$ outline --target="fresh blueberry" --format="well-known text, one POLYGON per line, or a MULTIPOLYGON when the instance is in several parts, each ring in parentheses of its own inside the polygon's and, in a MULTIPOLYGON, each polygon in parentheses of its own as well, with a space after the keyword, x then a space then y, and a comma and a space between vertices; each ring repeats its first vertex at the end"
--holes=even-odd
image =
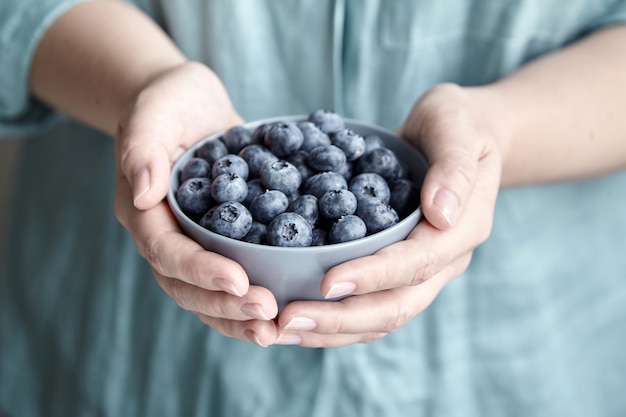
POLYGON ((347 215, 337 220, 331 228, 328 234, 328 239, 330 243, 341 243, 356 240, 365 237, 367 233, 367 228, 365 222, 359 217, 355 215, 347 215))
POLYGON ((354 162, 348 161, 346 161, 346 162, 343 166, 337 173, 341 174, 348 182, 351 180, 354 174, 354 162))
POLYGON ((364 139, 366 147, 365 150, 367 152, 374 149, 378 148, 382 148, 386 147, 384 141, 378 136, 373 134, 371 135, 367 135, 364 139))
POLYGON ((267 228, 266 235, 268 245, 283 247, 306 247, 311 245, 312 241, 312 227, 303 217, 296 213, 290 212, 286 212, 279 215, 271 221, 267 228))
POLYGON ((313 112, 309 115, 308 120, 318 126, 324 133, 330 134, 338 131, 345 128, 345 124, 343 118, 338 114, 332 111, 321 109, 313 112))
POLYGON ((387 182, 391 182, 399 177, 401 169, 400 164, 395 154, 392 150, 385 148, 377 148, 367 152, 360 158, 356 161, 356 173, 376 173, 383 177, 387 182))
POLYGON ((254 220, 264 223, 268 223, 278 215, 286 211, 289 203, 287 197, 283 192, 275 190, 269 190, 254 198, 250 204, 249 208, 254 220))
POLYGON ((346 162, 346 155, 341 149, 333 145, 321 145, 316 147, 310 151, 307 161, 309 166, 318 172, 331 171, 336 172, 342 169, 346 162))
POLYGON ((326 192, 331 190, 348 189, 348 185, 346 179, 341 174, 334 172, 321 172, 307 179, 303 184, 303 194, 311 194, 319 198, 326 192))
POLYGON ((309 155, 309 153, 301 149, 294 152, 285 159, 292 164, 297 168, 300 173, 301 177, 303 181, 316 173, 308 164, 307 160, 309 155))
POLYGON ((297 123, 298 128, 302 131, 303 135, 303 142, 300 149, 309 152, 314 148, 321 145, 331 145, 331 142, 329 136, 318 128, 313 122, 307 121, 301 121, 297 123))
POLYGON ((265 123, 257 126, 254 130, 251 136, 251 143, 254 144, 259 144, 263 145, 264 144, 265 136, 268 130, 272 127, 272 123, 265 123))
POLYGON ((190 178, 183 182, 176 191, 176 199, 182 211, 186 214, 192 216, 197 216, 203 214, 209 209, 213 202, 211 198, 211 179, 204 177, 199 178, 190 178))
POLYGON ((226 173, 215 177, 211 185, 211 195, 217 203, 234 202, 243 202, 248 193, 247 184, 244 179, 235 174, 226 173))
POLYGON ((273 153, 280 158, 283 158, 300 148, 303 142, 303 135, 301 131, 294 123, 288 122, 279 122, 271 126, 265 135, 264 144, 273 153))
POLYGON ((247 163, 249 171, 249 178, 251 179, 258 178, 261 166, 265 163, 271 161, 276 161, 279 159, 266 148, 262 145, 258 144, 252 144, 245 147, 239 152, 238 156, 242 158, 247 163))
POLYGON ((228 173, 237 175, 238 176, 245 180, 248 178, 249 173, 249 169, 248 165, 244 159, 236 155, 232 154, 227 154, 214 162, 212 166, 212 171, 211 171, 213 178, 217 178, 220 175, 228 173))
POLYGON ((183 166, 181 170, 180 177, 181 183, 185 181, 190 178, 197 178, 206 177, 210 178, 211 174, 211 165, 204 159, 197 157, 193 157, 188 160, 183 166))
POLYGON ((358 216, 364 221, 367 227, 368 234, 373 234, 388 228, 398 223, 399 219, 398 215, 395 210, 388 205, 373 197, 360 199, 357 206, 356 215, 358 216))
POLYGON ((358 199, 369 197, 373 197, 377 198, 383 202, 388 204, 390 197, 390 190, 389 186, 383 177, 375 173, 362 173, 353 177, 349 184, 349 190, 353 192, 358 199))
POLYGON ((202 158, 206 160, 211 165, 218 159, 228 154, 228 150, 224 142, 219 138, 207 141, 200 146, 197 150, 197 156, 202 158))
POLYGON ((391 193, 389 203, 390 206, 396 210, 400 218, 403 218, 407 216, 418 208, 420 203, 420 194, 417 185, 411 180, 403 178, 395 181, 390 185, 391 193))
POLYGON ((250 207, 249 206, 254 198, 259 195, 265 192, 267 189, 263 184, 260 178, 256 178, 248 181, 247 184, 248 192, 245 198, 242 203, 246 206, 250 207))
POLYGON ((327 219, 336 220, 343 216, 346 216, 355 213, 357 206, 357 200, 354 194, 348 190, 344 189, 326 191, 318 200, 318 206, 320 215, 327 219))
POLYGON ((302 180, 300 173, 294 165, 284 160, 278 160, 280 161, 267 162, 261 167, 259 175, 264 185, 269 189, 279 190, 288 195, 296 191, 300 187, 302 180))
POLYGON ((241 239, 249 232, 252 224, 252 217, 247 208, 240 203, 236 202, 226 202, 217 206, 213 212, 208 222, 209 230, 224 236, 236 239, 241 239))
POLYGON ((348 161, 354 161, 361 157, 365 153, 366 145, 363 136, 350 129, 343 129, 334 133, 331 137, 332 144, 341 149, 345 154, 348 161))
POLYGON ((319 215, 318 204, 318 199, 313 195, 305 194, 300 196, 288 205, 287 211, 292 212, 299 214, 303 217, 313 226, 317 223, 319 215))
POLYGON ((312 239, 311 246, 322 246, 327 244, 328 240, 328 232, 326 229, 320 228, 313 228, 312 233, 312 239))
POLYGON ((248 145, 252 143, 251 135, 250 131, 242 125, 238 125, 233 127, 228 130, 223 134, 222 139, 226 146, 230 154, 236 154, 243 148, 248 145))
POLYGON ((289 194, 287 196, 289 203, 290 204, 298 198, 301 194, 299 187, 298 189, 297 189, 293 191, 289 194))
POLYGON ((267 226, 264 224, 253 220, 249 231, 241 240, 249 243, 262 244, 266 244, 266 232, 267 226))

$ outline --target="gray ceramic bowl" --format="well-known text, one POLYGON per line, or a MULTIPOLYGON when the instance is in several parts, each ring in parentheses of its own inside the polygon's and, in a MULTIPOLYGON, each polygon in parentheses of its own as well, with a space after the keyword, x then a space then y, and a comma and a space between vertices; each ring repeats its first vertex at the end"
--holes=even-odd
MULTIPOLYGON (((288 303, 295 300, 323 300, 320 290, 320 283, 324 275, 331 267, 353 259, 373 254, 380 249, 406 238, 422 216, 419 208, 396 225, 377 233, 355 241, 330 245, 300 248, 284 248, 248 243, 219 235, 200 226, 182 212, 175 198, 176 191, 179 186, 179 173, 184 164, 194 155, 198 147, 207 140, 214 140, 224 132, 220 132, 204 139, 188 150, 173 166, 170 187, 167 200, 183 232, 207 249, 237 261, 247 273, 252 284, 268 288, 275 295, 280 311, 288 303)), ((427 163, 421 154, 411 145, 403 139, 386 130, 349 119, 344 119, 347 127, 364 136, 374 134, 380 137, 385 143, 387 147, 395 152, 398 158, 406 164, 414 180, 420 186, 427 169, 427 163)), ((246 127, 253 131, 258 125, 282 120, 291 121, 305 120, 307 116, 289 116, 246 123, 246 127)))

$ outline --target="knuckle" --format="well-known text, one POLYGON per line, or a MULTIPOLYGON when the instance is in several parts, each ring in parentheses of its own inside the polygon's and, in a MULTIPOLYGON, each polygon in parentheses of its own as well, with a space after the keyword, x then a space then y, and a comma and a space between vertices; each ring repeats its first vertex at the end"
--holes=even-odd
POLYGON ((405 324, 406 324, 411 317, 411 315, 403 304, 396 304, 393 309, 388 319, 384 323, 382 329, 384 333, 391 333, 397 330, 405 324))
POLYGON ((426 281, 438 272, 442 261, 440 255, 431 251, 423 252, 415 268, 414 268, 410 277, 409 285, 418 285, 426 281))
POLYGON ((149 263, 154 270, 158 273, 162 275, 167 275, 167 272, 164 266, 160 254, 161 254, 160 245, 161 247, 160 239, 156 236, 150 235, 144 239, 142 247, 142 253, 144 257, 149 263))

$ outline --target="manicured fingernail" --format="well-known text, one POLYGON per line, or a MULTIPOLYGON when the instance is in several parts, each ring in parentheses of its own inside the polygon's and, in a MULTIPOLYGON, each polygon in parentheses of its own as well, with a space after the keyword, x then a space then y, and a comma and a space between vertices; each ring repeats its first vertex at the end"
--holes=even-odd
POLYGON ((232 295, 239 297, 243 296, 231 282, 221 278, 215 278, 213 281, 213 285, 223 291, 232 295))
POLYGON ((293 317, 284 328, 285 330, 300 331, 309 331, 315 328, 317 325, 316 321, 307 317, 293 317))
POLYGON ((139 199, 149 191, 150 187, 150 174, 147 168, 143 168, 136 174, 134 178, 133 191, 133 202, 135 206, 136 206, 139 199))
POLYGON ((349 282, 340 282, 333 285, 326 294, 325 297, 326 299, 339 297, 351 294, 356 288, 356 284, 349 282))
POLYGON ((293 334, 286 333, 284 334, 280 334, 277 339, 275 343, 275 344, 286 345, 296 345, 301 344, 302 341, 300 336, 293 334))
POLYGON ((458 199, 454 193, 446 189, 440 189, 434 194, 433 204, 441 213, 449 224, 452 225, 456 222, 459 205, 458 199))
POLYGON ((263 311, 260 305, 255 303, 249 303, 242 305, 241 312, 251 318, 261 320, 271 320, 263 311))
POLYGON ((247 340, 252 343, 254 343, 258 345, 263 347, 267 347, 267 345, 262 344, 258 338, 258 337, 254 331, 248 329, 246 330, 245 330, 243 334, 246 339, 247 340))

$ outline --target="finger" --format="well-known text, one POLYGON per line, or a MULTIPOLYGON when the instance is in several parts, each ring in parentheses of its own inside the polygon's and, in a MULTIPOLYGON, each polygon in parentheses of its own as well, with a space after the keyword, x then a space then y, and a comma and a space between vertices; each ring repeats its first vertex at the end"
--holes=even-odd
POLYGON ((275 342, 277 337, 277 332, 276 327, 273 321, 254 320, 244 321, 236 321, 196 314, 201 321, 220 333, 225 336, 235 338, 244 341, 251 342, 263 347, 267 347, 275 342))

